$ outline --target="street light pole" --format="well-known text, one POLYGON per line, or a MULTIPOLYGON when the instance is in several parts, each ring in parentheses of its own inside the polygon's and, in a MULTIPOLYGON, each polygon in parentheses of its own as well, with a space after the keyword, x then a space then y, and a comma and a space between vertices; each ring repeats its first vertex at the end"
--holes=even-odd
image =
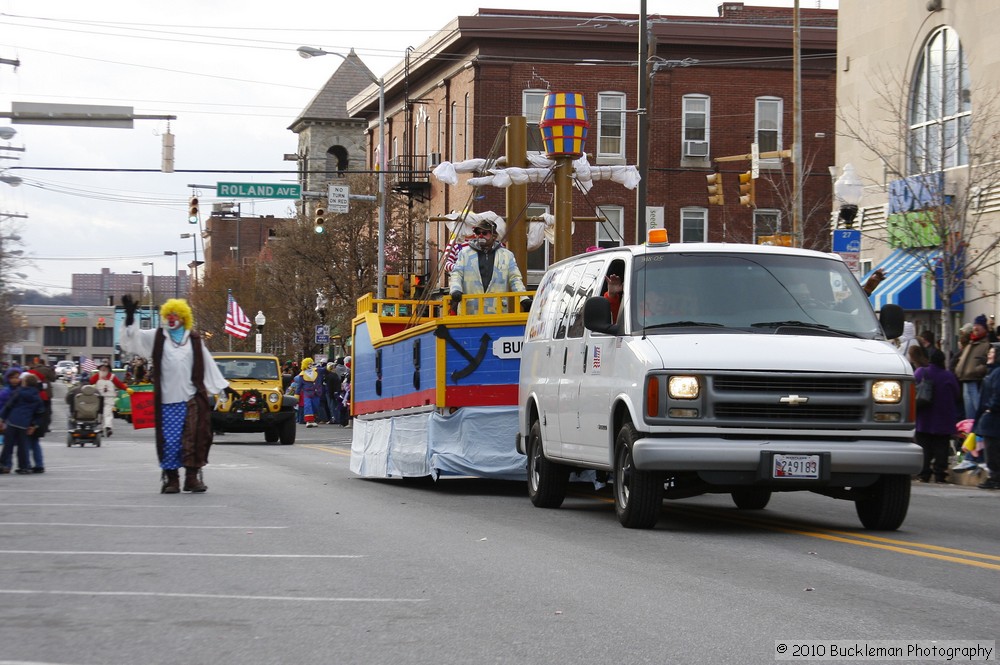
POLYGON ((171 256, 175 258, 175 290, 174 299, 179 298, 179 265, 178 263, 179 253, 175 251, 168 251, 164 251, 164 255, 171 256))
POLYGON ((192 269, 194 282, 197 283, 197 269, 199 264, 197 258, 197 233, 185 233, 180 235, 181 239, 191 238, 193 243, 193 256, 192 269))
MULTIPOLYGON (((379 129, 377 162, 375 166, 378 171, 378 239, 377 278, 377 298, 382 300, 385 296, 385 252, 386 212, 387 200, 385 188, 385 91, 384 78, 377 78, 366 69, 362 69, 371 82, 378 86, 379 96, 379 129)), ((308 58, 326 55, 336 55, 345 61, 354 63, 342 54, 312 47, 300 46, 297 51, 301 57, 308 58)))
POLYGON ((254 320, 257 327, 255 348, 257 353, 262 353, 262 332, 267 319, 260 309, 254 319, 254 320))

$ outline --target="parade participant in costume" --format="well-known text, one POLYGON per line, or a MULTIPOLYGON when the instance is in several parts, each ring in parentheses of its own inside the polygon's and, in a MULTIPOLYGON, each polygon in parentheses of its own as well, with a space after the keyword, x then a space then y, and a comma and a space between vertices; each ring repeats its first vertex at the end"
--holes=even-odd
MULTIPOLYGON (((486 220, 478 222, 474 231, 475 239, 470 244, 459 252, 449 278, 449 290, 451 295, 450 310, 455 315, 464 294, 475 294, 509 292, 522 292, 526 290, 513 253, 500 245, 496 222, 486 220)), ((483 313, 496 313, 496 299, 483 299, 483 313)), ((474 299, 466 304, 466 314, 478 314, 478 303, 474 299)), ((523 295, 520 299, 522 311, 529 311, 532 298, 523 295)), ((507 304, 505 299, 501 310, 507 312, 507 304)))
POLYGON ((201 469, 207 463, 212 437, 210 394, 233 393, 198 333, 193 330, 193 313, 184 299, 169 299, 160 308, 161 328, 141 330, 134 316, 139 305, 127 294, 122 300, 126 315, 121 344, 124 351, 151 359, 154 396, 157 452, 163 479, 161 493, 176 493, 180 492, 178 470, 183 465, 186 471, 184 491, 203 492, 207 490, 201 478, 201 469))
POLYGON ((323 393, 323 385, 318 371, 312 358, 304 358, 301 363, 302 371, 292 380, 291 393, 300 396, 300 404, 303 409, 304 419, 307 428, 316 427, 316 415, 319 409, 319 403, 323 393))
POLYGON ((130 395, 134 392, 112 373, 108 362, 102 361, 98 367, 98 371, 90 377, 89 384, 94 385, 98 392, 103 398, 103 417, 104 435, 108 437, 112 436, 114 415, 113 410, 118 390, 126 390, 130 395))

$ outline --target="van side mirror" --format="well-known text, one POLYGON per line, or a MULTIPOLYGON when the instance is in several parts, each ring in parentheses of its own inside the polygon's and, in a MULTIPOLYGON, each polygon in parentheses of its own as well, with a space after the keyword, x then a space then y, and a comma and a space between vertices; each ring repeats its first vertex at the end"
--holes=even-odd
POLYGON ((584 305, 583 315, 585 328, 593 332, 609 334, 616 334, 617 330, 617 326, 612 323, 611 306, 609 301, 602 296, 594 296, 587 299, 584 305))
POLYGON ((880 323, 887 338, 892 339, 899 337, 902 334, 904 325, 904 312, 903 308, 895 304, 886 304, 881 308, 879 316, 880 323))

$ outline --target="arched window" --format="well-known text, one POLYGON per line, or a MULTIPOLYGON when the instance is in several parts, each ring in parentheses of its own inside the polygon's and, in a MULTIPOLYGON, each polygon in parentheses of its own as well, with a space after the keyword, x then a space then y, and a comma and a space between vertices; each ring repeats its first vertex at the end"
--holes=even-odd
POLYGON ((348 170, 349 164, 349 156, 347 151, 342 145, 336 145, 329 148, 326 153, 326 175, 328 178, 337 175, 341 175, 348 170))
POLYGON ((912 80, 909 114, 908 158, 909 174, 919 174, 968 164, 968 135, 971 119, 971 105, 969 72, 960 41, 956 32, 950 28, 943 27, 932 34, 925 44, 917 63, 912 80))

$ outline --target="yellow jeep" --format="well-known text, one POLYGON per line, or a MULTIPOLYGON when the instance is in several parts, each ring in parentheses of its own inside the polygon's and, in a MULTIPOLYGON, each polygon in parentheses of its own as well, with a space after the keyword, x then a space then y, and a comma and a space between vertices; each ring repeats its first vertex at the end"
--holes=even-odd
POLYGON ((296 434, 296 412, 297 398, 283 394, 281 373, 278 358, 272 355, 243 352, 214 352, 213 356, 218 367, 238 397, 227 394, 221 396, 212 413, 212 424, 214 431, 219 433, 230 432, 238 433, 263 432, 267 443, 279 442, 283 445, 293 445, 296 434))

